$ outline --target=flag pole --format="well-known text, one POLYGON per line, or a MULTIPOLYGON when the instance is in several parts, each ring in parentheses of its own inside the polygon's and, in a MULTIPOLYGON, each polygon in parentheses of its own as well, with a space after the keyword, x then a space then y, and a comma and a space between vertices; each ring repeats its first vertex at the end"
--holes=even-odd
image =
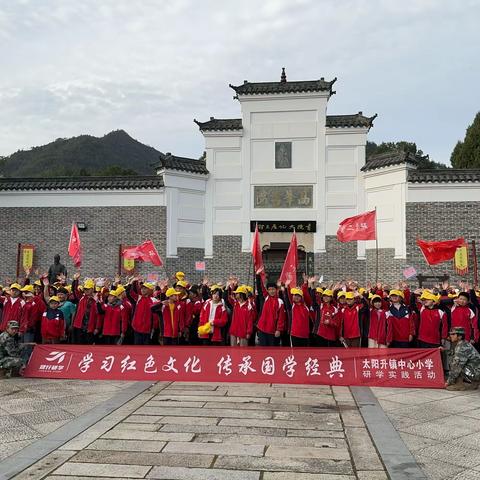
POLYGON ((376 256, 376 263, 375 278, 375 282, 378 283, 379 262, 379 258, 378 239, 378 234, 377 213, 377 208, 375 205, 375 236, 376 256))
POLYGON ((476 244, 475 240, 472 240, 472 245, 473 265, 473 273, 474 279, 473 277, 474 283, 474 288, 477 289, 478 285, 478 266, 477 261, 476 244))

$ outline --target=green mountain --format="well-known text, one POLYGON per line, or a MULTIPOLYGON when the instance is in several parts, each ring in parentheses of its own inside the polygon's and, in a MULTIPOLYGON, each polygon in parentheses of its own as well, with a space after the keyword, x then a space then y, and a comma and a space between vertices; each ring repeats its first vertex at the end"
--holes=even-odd
POLYGON ((155 173, 152 164, 158 163, 160 152, 149 146, 143 144, 132 138, 124 130, 115 130, 100 138, 88 135, 83 135, 66 139, 60 138, 48 144, 27 150, 20 150, 7 157, 0 158, 0 176, 9 177, 43 177, 113 175, 146 175, 155 173))

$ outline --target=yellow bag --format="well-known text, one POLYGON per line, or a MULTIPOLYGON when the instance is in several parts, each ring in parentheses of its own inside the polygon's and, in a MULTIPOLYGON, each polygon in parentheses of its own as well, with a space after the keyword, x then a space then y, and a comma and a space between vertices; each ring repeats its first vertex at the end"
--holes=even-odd
POLYGON ((208 322, 203 325, 198 327, 198 334, 201 335, 207 335, 211 333, 212 329, 212 327, 210 323, 208 322))

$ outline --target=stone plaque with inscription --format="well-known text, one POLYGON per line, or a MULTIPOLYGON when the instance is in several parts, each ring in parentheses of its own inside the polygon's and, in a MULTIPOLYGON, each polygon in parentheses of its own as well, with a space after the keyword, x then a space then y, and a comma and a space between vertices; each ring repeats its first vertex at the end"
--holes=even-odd
POLYGON ((254 208, 313 208, 313 185, 296 185, 294 186, 254 186, 254 208))
POLYGON ((277 169, 288 168, 292 168, 292 142, 275 142, 275 168, 277 169))

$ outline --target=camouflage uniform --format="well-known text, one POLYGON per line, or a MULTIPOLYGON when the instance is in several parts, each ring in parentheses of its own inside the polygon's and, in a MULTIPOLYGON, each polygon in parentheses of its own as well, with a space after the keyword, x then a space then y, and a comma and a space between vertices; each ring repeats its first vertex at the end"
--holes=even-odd
POLYGON ((453 345, 449 356, 449 364, 450 368, 447 383, 451 385, 464 378, 470 382, 480 382, 480 355, 470 343, 463 340, 459 340, 456 345, 453 345))
POLYGON ((25 365, 25 361, 22 357, 24 348, 19 343, 17 335, 12 336, 6 331, 0 334, 0 369, 8 370, 15 369, 19 369, 25 365))

